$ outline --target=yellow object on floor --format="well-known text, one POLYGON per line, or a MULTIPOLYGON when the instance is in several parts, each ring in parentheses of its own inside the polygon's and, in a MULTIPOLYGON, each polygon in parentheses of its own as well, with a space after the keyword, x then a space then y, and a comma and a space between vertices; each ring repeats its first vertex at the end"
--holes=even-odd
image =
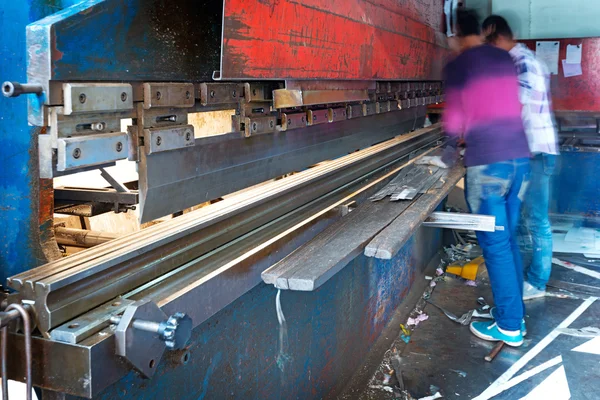
POLYGON ((446 273, 457 275, 469 280, 474 280, 476 279, 479 266, 484 263, 484 258, 481 256, 474 259, 463 265, 455 264, 451 265, 446 268, 446 273))

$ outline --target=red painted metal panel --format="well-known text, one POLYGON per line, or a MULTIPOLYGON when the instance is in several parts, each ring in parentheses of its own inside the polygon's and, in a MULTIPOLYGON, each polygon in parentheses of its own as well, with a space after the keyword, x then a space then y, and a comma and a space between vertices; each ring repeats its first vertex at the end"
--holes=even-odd
MULTIPOLYGON (((551 87, 553 99, 553 106, 555 111, 575 111, 600 112, 600 38, 586 38, 582 39, 543 39, 546 40, 560 40, 559 68, 559 74, 551 77, 551 87), (562 66, 562 60, 566 58, 566 51, 569 44, 574 45, 583 44, 582 63, 583 76, 565 78, 562 66)), ((523 41, 530 49, 535 50, 536 40, 523 41)))
POLYGON ((334 79, 349 80, 440 79, 447 52, 445 37, 441 32, 443 8, 443 0, 338 0, 225 0, 221 73, 221 79, 334 79))

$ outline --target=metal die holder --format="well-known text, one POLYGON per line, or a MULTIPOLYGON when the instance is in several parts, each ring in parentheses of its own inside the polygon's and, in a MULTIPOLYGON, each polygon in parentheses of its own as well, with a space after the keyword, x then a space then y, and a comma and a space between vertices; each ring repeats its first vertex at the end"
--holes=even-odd
POLYGON ((140 300, 127 307, 122 316, 112 317, 110 321, 117 325, 115 330, 116 354, 125 358, 141 373, 148 378, 152 376, 166 348, 173 349, 182 349, 190 338, 193 325, 191 318, 182 313, 177 313, 169 317, 153 302, 146 300, 140 300))
POLYGON ((152 128, 144 129, 144 147, 147 155, 159 152, 174 150, 187 147, 194 146, 195 142, 194 129, 193 125, 182 125, 180 126, 175 126, 156 128, 152 128))
POLYGON ((195 103, 195 86, 191 83, 144 83, 143 87, 144 97, 144 108, 148 109, 156 107, 177 107, 186 108, 193 107, 195 103))
POLYGON ((309 126, 314 125, 331 122, 330 121, 329 115, 329 111, 328 109, 325 109, 321 110, 307 110, 307 122, 309 126))
POLYGON ((244 98, 244 88, 243 84, 231 83, 201 83, 199 86, 201 104, 205 106, 207 105, 228 104, 236 103, 244 98))
POLYGON ((276 116, 266 116, 264 117, 247 117, 244 119, 245 125, 245 136, 248 137, 257 134, 276 132, 277 120, 276 116))
POLYGON ((297 128, 306 127, 307 123, 306 118, 308 114, 301 112, 303 113, 282 113, 281 116, 282 121, 281 130, 284 131, 291 129, 297 128))
POLYGON ((64 114, 68 115, 79 113, 109 112, 133 110, 133 93, 131 84, 103 83, 63 83, 64 109, 64 114))
POLYGON ((64 171, 88 166, 101 165, 128 158, 128 137, 126 133, 119 132, 117 133, 112 133, 73 137, 71 138, 59 138, 57 141, 57 171, 64 171))
POLYGON ((347 110, 347 114, 349 119, 355 118, 362 117, 366 115, 365 105, 363 104, 351 104, 353 105, 348 105, 347 110))
POLYGON ((365 115, 367 116, 374 115, 379 113, 379 103, 375 102, 369 102, 371 103, 366 103, 364 104, 365 108, 365 115))
POLYGON ((347 109, 345 108, 332 108, 328 110, 329 112, 329 122, 335 122, 345 120, 347 119, 347 109))

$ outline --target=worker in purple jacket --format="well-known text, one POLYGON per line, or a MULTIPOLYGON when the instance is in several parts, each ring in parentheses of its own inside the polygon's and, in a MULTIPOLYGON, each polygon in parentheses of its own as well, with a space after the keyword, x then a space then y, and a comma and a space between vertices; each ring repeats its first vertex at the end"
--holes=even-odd
POLYGON ((443 120, 446 134, 451 137, 459 138, 466 144, 465 165, 467 169, 465 195, 472 213, 496 216, 496 225, 503 228, 494 232, 477 232, 477 238, 482 249, 491 283, 495 305, 492 314, 494 321, 472 322, 470 328, 477 337, 491 341, 502 341, 511 346, 519 346, 523 343, 524 323, 524 304, 522 299, 523 279, 523 265, 516 238, 516 230, 519 222, 521 202, 528 183, 530 154, 521 116, 517 75, 511 56, 506 51, 483 43, 477 13, 467 10, 459 10, 457 16, 458 39, 461 50, 460 54, 446 66, 446 107, 443 120))

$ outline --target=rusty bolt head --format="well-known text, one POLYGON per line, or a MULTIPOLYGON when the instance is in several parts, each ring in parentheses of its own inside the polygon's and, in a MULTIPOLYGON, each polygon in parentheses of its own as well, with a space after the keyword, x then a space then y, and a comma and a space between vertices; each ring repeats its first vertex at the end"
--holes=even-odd
POLYGON ((116 150, 117 152, 121 152, 123 148, 123 146, 122 142, 117 142, 116 146, 116 150))
POLYGON ((157 100, 160 100, 162 96, 162 93, 159 91, 157 91, 156 96, 157 100))
POLYGON ((186 99, 190 99, 191 95, 192 94, 188 91, 186 91, 186 95, 185 93, 186 99))
POLYGON ((82 92, 79 96, 79 100, 81 104, 84 104, 86 102, 87 98, 85 94, 83 93, 82 92))
POLYGON ((73 151, 73 157, 76 159, 80 158, 81 154, 81 152, 80 148, 75 148, 73 151))
POLYGON ((122 102, 125 102, 126 101, 128 97, 126 92, 122 92, 121 94, 121 98, 122 102))
POLYGON ((162 141, 162 140, 161 136, 157 136, 156 141, 156 145, 159 146, 161 145, 162 141))

